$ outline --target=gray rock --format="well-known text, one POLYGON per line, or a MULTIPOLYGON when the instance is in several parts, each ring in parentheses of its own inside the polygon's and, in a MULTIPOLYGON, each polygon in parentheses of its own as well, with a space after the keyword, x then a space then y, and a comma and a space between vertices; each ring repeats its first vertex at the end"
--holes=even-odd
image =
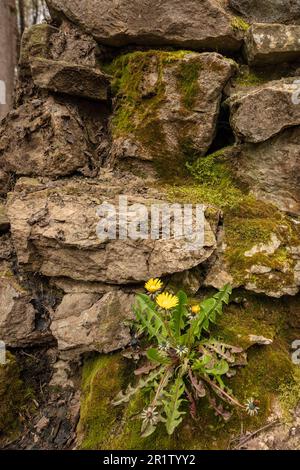
POLYGON ((300 128, 296 127, 287 130, 267 141, 257 145, 253 144, 245 144, 242 148, 241 154, 237 159, 237 165, 233 166, 239 179, 248 185, 252 193, 257 197, 273 204, 283 211, 293 214, 300 214, 300 198, 299 189, 300 181, 299 177, 300 169, 299 153, 300 139, 300 128))
POLYGON ((295 77, 278 81, 271 81, 266 84, 244 92, 233 95, 229 101, 231 114, 230 121, 235 134, 239 140, 247 142, 257 143, 265 141, 289 127, 300 125, 300 78, 295 77))
POLYGON ((291 24, 300 22, 300 0, 229 0, 229 6, 252 23, 287 23, 291 24))
MULTIPOLYGON (((58 181, 47 185, 40 184, 35 180, 20 179, 15 192, 9 194, 8 213, 11 224, 12 235, 19 261, 28 270, 38 271, 48 277, 68 277, 75 280, 121 284, 142 282, 152 277, 158 277, 173 273, 185 271, 202 263, 211 256, 216 246, 215 231, 206 219, 204 229, 204 244, 200 243, 192 251, 185 236, 163 240, 143 239, 134 240, 130 238, 112 240, 108 236, 103 240, 98 237, 96 231, 100 219, 97 215, 97 208, 104 202, 119 203, 118 195, 123 193, 129 196, 128 204, 141 203, 149 207, 151 203, 161 204, 165 201, 159 192, 145 192, 142 197, 139 187, 131 188, 127 182, 115 178, 113 182, 100 184, 97 180, 58 181)), ((136 212, 132 213, 132 223, 134 223, 136 212)), ((142 178, 139 185, 144 185, 142 178)))
POLYGON ((5 342, 7 346, 14 347, 34 343, 35 336, 34 332, 35 326, 35 311, 33 306, 30 302, 32 296, 20 285, 18 281, 13 275, 7 263, 3 262, 0 265, 0 339, 5 342))
POLYGON ((11 112, 2 123, 0 130, 0 163, 7 173, 11 172, 20 175, 38 175, 55 177, 68 175, 80 170, 84 171, 89 162, 89 156, 93 151, 93 145, 89 139, 92 129, 88 129, 76 106, 65 103, 52 97, 46 99, 28 102, 11 112))
POLYGON ((128 345, 130 341, 130 327, 123 322, 133 319, 132 304, 134 300, 134 296, 119 291, 105 294, 102 298, 98 299, 93 294, 85 295, 67 294, 60 305, 57 309, 52 320, 51 329, 54 336, 57 340, 59 350, 67 354, 80 354, 86 352, 94 351, 108 353, 122 348, 128 345))
POLYGON ((268 64, 275 64, 300 59, 300 45, 299 40, 300 30, 300 26, 296 25, 266 24, 253 24, 249 30, 246 37, 246 45, 245 49, 247 58, 250 65, 262 66, 268 64))
POLYGON ((157 0, 121 0, 117 1, 105 0, 82 0, 78 2, 71 0, 47 0, 53 17, 60 18, 66 17, 74 23, 80 26, 102 44, 118 47, 133 44, 156 46, 170 45, 188 48, 199 49, 238 50, 241 44, 241 32, 232 25, 233 17, 224 7, 224 1, 206 0, 199 1, 189 0, 183 2, 179 0, 167 0, 163 1, 157 0))
POLYGON ((56 92, 65 93, 71 95, 88 98, 93 100, 104 101, 108 100, 108 91, 109 81, 107 76, 101 72, 90 67, 74 64, 70 64, 67 62, 57 61, 40 58, 35 58, 30 62, 32 78, 34 82, 38 87, 56 92))
POLYGON ((114 114, 111 121, 111 127, 113 139, 111 154, 113 160, 128 159, 140 159, 155 162, 155 167, 163 171, 165 175, 173 169, 176 174, 185 157, 194 153, 200 156, 205 155, 209 148, 215 135, 223 89, 237 70, 236 63, 216 53, 191 53, 151 52, 128 55, 124 58, 126 66, 122 67, 118 60, 115 64, 115 82, 122 85, 117 91, 114 114), (133 76, 135 80, 128 83, 128 74, 133 76), (135 93, 136 106, 132 106, 132 97, 135 93), (124 74, 124 89, 119 78, 124 74), (128 120, 123 118, 129 114, 128 120), (147 67, 142 65, 147 62, 147 67))

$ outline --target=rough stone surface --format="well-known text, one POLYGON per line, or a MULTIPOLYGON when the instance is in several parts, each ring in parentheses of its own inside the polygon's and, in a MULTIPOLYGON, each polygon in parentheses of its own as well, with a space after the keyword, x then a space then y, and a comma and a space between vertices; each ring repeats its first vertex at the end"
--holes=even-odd
POLYGON ((97 70, 89 67, 60 61, 49 60, 41 58, 35 58, 30 64, 33 81, 38 87, 56 92, 65 93, 71 95, 102 101, 106 101, 108 97, 108 87, 109 83, 108 78, 104 74, 97 70))
POLYGON ((56 177, 71 174, 77 171, 87 171, 93 153, 94 145, 90 140, 92 132, 82 118, 76 106, 63 102, 52 97, 45 99, 35 99, 12 111, 2 123, 0 130, 0 165, 8 172, 12 172, 18 175, 39 175, 56 177))
POLYGON ((241 153, 237 160, 237 165, 234 167, 239 178, 248 185, 252 193, 259 198, 272 203, 282 210, 293 214, 300 215, 300 192, 299 194, 300 181, 299 177, 300 171, 299 146, 300 146, 300 128, 296 127, 287 130, 269 140, 258 145, 252 144, 243 145, 241 153))
POLYGON ((231 110, 231 125, 238 139, 247 142, 258 143, 266 140, 277 134, 281 131, 289 127, 300 125, 300 101, 299 97, 300 91, 300 79, 296 77, 292 77, 294 78, 277 81, 272 81, 255 89, 234 95, 229 101, 231 110))
POLYGON ((23 288, 22 288, 17 280, 10 271, 8 264, 0 261, 0 338, 9 346, 13 347, 32 343, 34 338, 35 320, 35 311, 33 305, 29 302, 32 300, 32 296, 23 288))
POLYGON ((158 0, 135 0, 128 2, 128 0, 113 1, 109 0, 87 0, 83 1, 65 0, 47 0, 53 16, 58 17, 64 16, 87 31, 102 44, 119 47, 131 44, 150 45, 171 45, 186 48, 205 48, 223 50, 237 50, 240 46, 241 31, 234 29, 232 22, 233 18, 231 14, 225 10, 223 1, 205 0, 198 2, 191 0, 184 2, 180 0, 169 0, 162 2, 158 0))
POLYGON ((255 65, 262 66, 266 64, 275 64, 300 59, 300 46, 299 42, 300 26, 296 25, 266 24, 258 24, 253 25, 249 30, 246 37, 246 54, 248 61, 251 65, 255 65))
MULTIPOLYGON (((20 263, 25 265, 28 270, 41 272, 45 276, 54 277, 63 276, 78 280, 122 284, 140 282, 152 277, 157 277, 186 270, 201 264, 211 255, 215 248, 215 235, 208 221, 205 222, 204 246, 199 245, 199 249, 191 250, 185 237, 173 238, 166 240, 112 240, 108 237, 102 240, 97 236, 96 229, 100 220, 96 212, 99 205, 105 202, 119 203, 118 195, 124 190, 124 194, 130 195, 128 181, 115 181, 108 183, 100 184, 95 181, 81 181, 59 182, 46 185, 38 184, 35 179, 30 181, 20 180, 16 187, 16 192, 10 194, 8 204, 8 213, 11 224, 12 236, 20 263)), ((131 195, 127 204, 138 203, 148 204, 152 201, 161 204, 163 199, 154 198, 145 191, 144 196, 137 193, 131 195)), ((131 220, 134 221, 137 213, 133 211, 131 220)))
MULTIPOLYGON (((247 261, 237 274, 236 267, 236 260, 232 265, 228 258, 228 247, 226 244, 226 227, 225 230, 219 230, 218 237, 218 248, 215 256, 208 261, 208 267, 204 283, 205 286, 213 287, 219 289, 227 283, 233 286, 233 288, 243 287, 248 290, 257 293, 262 293, 275 298, 279 298, 285 295, 296 295, 300 289, 300 262, 299 264, 300 254, 299 237, 288 246, 286 240, 282 240, 274 233, 270 233, 270 239, 264 243, 253 244, 252 248, 245 250, 239 254, 240 259, 239 262, 243 259, 247 261), (264 261, 258 264, 259 257, 264 261)), ((290 230, 290 221, 283 220, 278 221, 278 229, 284 232, 290 230)), ((295 220, 295 230, 299 226, 295 220)), ((262 224, 266 221, 262 220, 262 224)))
POLYGON ((58 342, 58 348, 66 353, 80 353, 94 351, 108 353, 122 348, 128 345, 130 341, 130 328, 124 324, 124 321, 129 320, 133 318, 132 307, 134 296, 133 296, 120 291, 116 292, 110 292, 99 298, 99 295, 91 294, 67 294, 57 309, 52 320, 51 329, 54 336, 58 342))
POLYGON ((116 76, 121 78, 133 74, 134 83, 121 85, 115 101, 115 110, 111 123, 113 142, 111 153, 114 159, 127 158, 136 158, 155 161, 161 167, 170 168, 175 165, 179 166, 185 154, 205 155, 211 144, 215 135, 223 89, 236 70, 236 65, 231 61, 216 53, 186 53, 180 54, 173 53, 147 52, 126 56, 127 66, 122 70, 116 64, 116 76), (132 100, 135 93, 136 107, 132 108, 132 100), (129 113, 129 123, 124 122, 124 117, 129 113), (135 77, 136 70, 140 71, 135 77))
POLYGON ((248 20, 248 21, 258 23, 286 23, 291 24, 295 23, 299 24, 300 20, 300 0, 229 0, 229 6, 248 20))

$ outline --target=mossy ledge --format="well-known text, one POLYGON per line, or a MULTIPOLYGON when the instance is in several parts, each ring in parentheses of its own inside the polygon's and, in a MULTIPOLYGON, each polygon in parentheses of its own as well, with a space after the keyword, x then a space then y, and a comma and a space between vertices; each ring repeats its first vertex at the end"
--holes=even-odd
POLYGON ((143 395, 136 396, 127 406, 113 407, 111 402, 119 391, 135 380, 131 363, 120 354, 106 355, 96 355, 85 360, 83 368, 81 416, 78 428, 82 449, 150 450, 163 449, 169 450, 200 449, 228 449, 231 439, 238 436, 243 422, 244 432, 256 430, 266 422, 276 398, 281 404, 283 409, 287 409, 290 403, 294 402, 295 394, 299 387, 300 382, 294 373, 289 351, 290 337, 287 331, 287 324, 290 313, 287 300, 274 300, 240 291, 235 293, 234 300, 226 309, 219 325, 215 328, 214 335, 235 345, 248 349, 248 366, 238 369, 236 376, 227 382, 237 397, 243 402, 248 398, 254 397, 260 401, 260 414, 256 417, 252 418, 236 410, 230 421, 226 424, 215 416, 205 399, 201 401, 198 408, 199 420, 196 422, 187 417, 172 437, 168 437, 162 425, 152 436, 144 439, 140 437, 140 421, 137 417, 146 404, 143 395), (250 346, 249 334, 264 335, 274 341, 271 346, 250 346))

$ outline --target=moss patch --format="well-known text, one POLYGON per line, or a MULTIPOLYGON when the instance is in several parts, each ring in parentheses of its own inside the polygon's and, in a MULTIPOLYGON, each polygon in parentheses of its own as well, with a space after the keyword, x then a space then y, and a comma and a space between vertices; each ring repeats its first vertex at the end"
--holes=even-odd
POLYGON ((241 31, 245 32, 248 31, 251 26, 251 25, 244 20, 240 17, 238 16, 234 16, 232 19, 231 24, 233 29, 237 31, 241 31))
POLYGON ((17 435, 20 429, 20 414, 26 403, 28 396, 28 392, 20 378, 20 369, 13 355, 8 352, 6 354, 6 365, 0 365, 0 442, 13 437, 17 435))

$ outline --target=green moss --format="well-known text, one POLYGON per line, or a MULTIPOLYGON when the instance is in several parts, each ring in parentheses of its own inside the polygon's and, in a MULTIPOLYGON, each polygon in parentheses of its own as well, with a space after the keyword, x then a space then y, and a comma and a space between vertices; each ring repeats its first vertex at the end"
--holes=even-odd
POLYGON ((299 366, 295 366, 293 370, 293 375, 292 380, 286 383, 280 384, 279 389, 279 400, 281 407, 283 415, 284 420, 289 423, 294 420, 294 411, 296 407, 299 403, 300 391, 300 370, 299 366))
POLYGON ((257 86, 261 85, 267 81, 266 77, 261 74, 263 73, 258 72, 254 72, 254 71, 248 68, 247 69, 241 70, 237 78, 236 79, 236 84, 242 86, 257 86))
POLYGON ((120 390, 125 380, 124 375, 126 369, 125 364, 125 360, 118 355, 111 356, 97 356, 85 361, 83 369, 82 380, 82 390, 81 413, 78 431, 79 435, 83 436, 82 449, 97 449, 106 448, 112 437, 114 428, 118 423, 118 409, 111 405, 112 400, 120 390))
POLYGON ((20 427, 20 414, 23 408, 25 407, 28 395, 28 392, 20 378, 20 369, 13 355, 8 352, 6 354, 6 365, 0 365, 0 440, 2 441, 7 438, 11 438, 18 434, 20 427))
POLYGON ((177 77, 179 89, 182 95, 182 99, 185 107, 192 110, 199 88, 198 80, 199 78, 199 74, 201 69, 201 65, 197 59, 193 60, 195 61, 183 62, 179 65, 177 77))
POLYGON ((237 31, 241 31, 245 32, 248 31, 251 26, 251 25, 244 20, 240 17, 238 16, 234 16, 232 19, 231 24, 233 29, 237 31))

